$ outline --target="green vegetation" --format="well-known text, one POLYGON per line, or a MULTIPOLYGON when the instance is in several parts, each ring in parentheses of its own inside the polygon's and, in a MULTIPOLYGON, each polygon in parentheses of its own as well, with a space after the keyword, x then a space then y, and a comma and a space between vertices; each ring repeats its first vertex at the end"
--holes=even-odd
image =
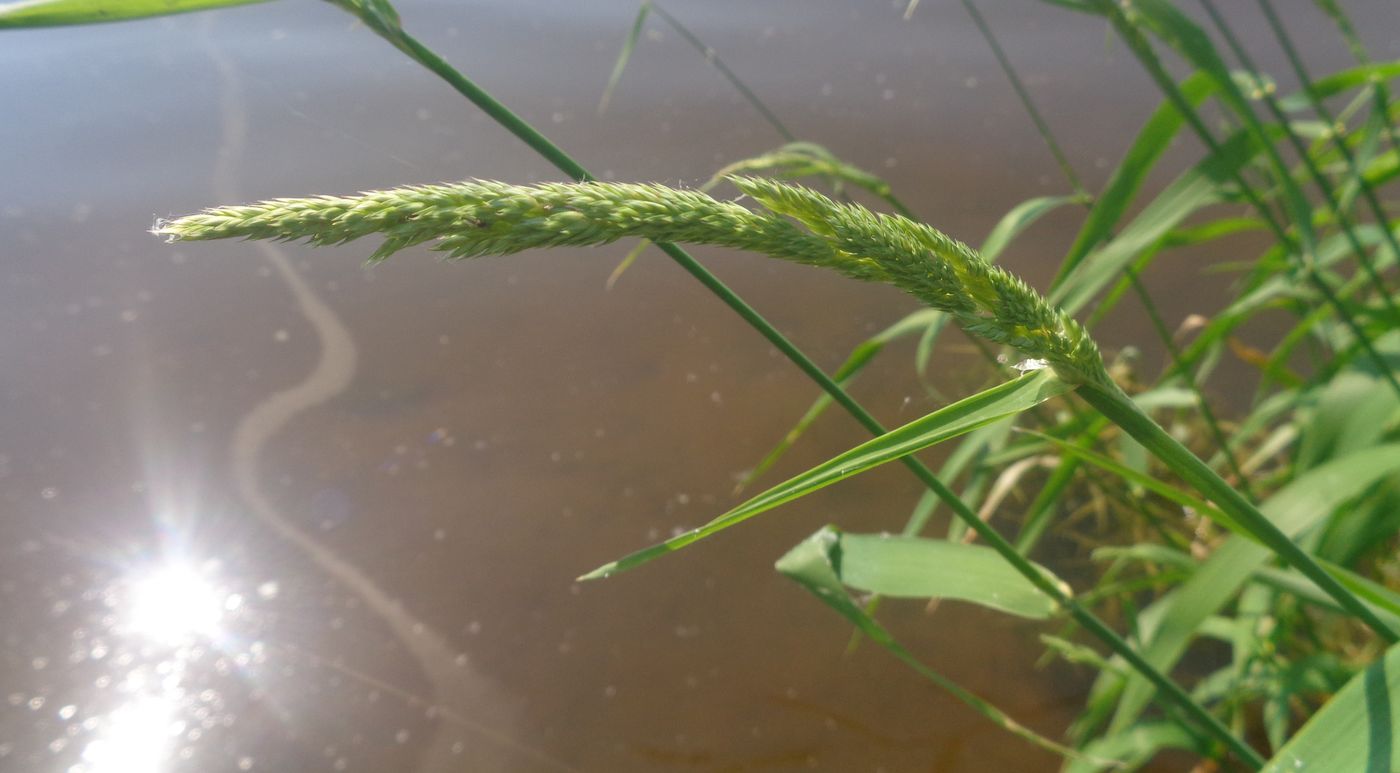
MULTIPOLYGON (((716 174, 757 203, 754 209, 695 190, 597 182, 576 161, 406 32, 384 0, 333 0, 406 54, 433 71, 576 182, 528 186, 474 182, 223 207, 157 225, 156 232, 174 239, 263 238, 337 244, 375 233, 385 238, 373 259, 425 242, 455 258, 644 237, 686 268, 803 370, 825 393, 755 472, 762 472, 834 403, 854 415, 875 438, 749 499, 709 523, 586 574, 603 578, 658 558, 796 498, 893 460, 906 465, 929 489, 902 536, 855 535, 826 526, 778 561, 778 569, 845 617, 865 636, 1009 731, 1063 755, 1070 771, 1133 768, 1168 748, 1183 749, 1231 769, 1383 771, 1397 769, 1400 547, 1400 316, 1391 287, 1400 250, 1385 188, 1400 171, 1400 150, 1387 80, 1400 74, 1400 62, 1372 63, 1338 2, 1317 0, 1358 64, 1315 80, 1270 0, 1258 0, 1259 14, 1285 54, 1301 91, 1281 97, 1210 0, 1198 19, 1165 0, 1056 0, 1055 4, 1101 17, 1164 95, 1100 193, 1087 191, 972 0, 963 1, 1065 175, 1065 194, 1032 199, 1010 211, 978 252, 919 222, 884 182, 796 136, 672 14, 643 2, 606 89, 620 88, 628 57, 652 13, 704 52, 789 144, 716 174), (1059 627, 1044 637, 1049 653, 1098 670, 1085 707, 1063 743, 1044 738, 920 662, 879 624, 865 593, 887 598, 958 599, 1059 627), (721 244, 898 286, 928 306, 858 348, 830 377, 676 244, 721 244), (1002 347, 1016 351, 1022 373, 888 432, 842 389, 895 337, 919 334, 921 369, 949 320, 975 338, 994 364, 1002 347), (1272 243, 1239 270, 1232 300, 1181 341, 1137 277, 1171 249, 1221 241, 1242 232, 1268 233, 1272 243), (1068 205, 1087 208, 1082 228, 1043 296, 990 262, 1047 211, 1068 205), (1129 296, 1145 308, 1172 362, 1157 379, 1106 365, 1091 336, 1094 325, 1129 296), (1093 554, 1102 568, 1089 587, 1074 589, 1031 558, 1048 533, 1088 501, 1110 527, 1093 554), (1219 360, 1231 355, 1258 367, 1260 384, 1244 415, 1218 415, 1206 387, 1219 360), (1024 511, 993 525, 977 513, 1028 459, 1056 461, 1024 511), (1196 137, 1204 153, 1150 201, 1138 200, 1145 181, 1183 130, 1196 137), (1267 352, 1244 347, 1235 331, 1267 311, 1292 323, 1267 352), (1179 685, 1182 660, 1202 641, 1229 651, 1226 664, 1179 685), (937 475, 910 455, 939 442, 959 443, 937 475), (951 532, 938 539, 924 534, 938 505, 955 515, 951 532), (842 200, 849 187, 899 212, 886 216, 842 200), (836 199, 802 186, 737 173, 824 183, 836 199), (1184 65, 1191 74, 1177 82, 1168 69, 1184 65)), ((148 13, 151 3, 51 2, 0 10, 0 26, 85 22, 148 13)))

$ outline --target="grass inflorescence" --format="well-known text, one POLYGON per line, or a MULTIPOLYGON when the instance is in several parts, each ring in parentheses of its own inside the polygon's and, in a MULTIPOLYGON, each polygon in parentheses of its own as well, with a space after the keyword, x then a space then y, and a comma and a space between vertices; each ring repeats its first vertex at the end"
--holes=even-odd
POLYGON ((807 265, 831 269, 856 279, 894 284, 933 308, 952 314, 969 332, 1046 362, 1069 383, 1107 382, 1099 351, 1080 326, 1013 275, 984 261, 972 248, 928 226, 896 215, 876 214, 860 206, 838 203, 808 188, 760 178, 732 177, 730 182, 765 208, 760 212, 703 193, 657 185, 602 182, 517 185, 487 181, 407 187, 346 197, 283 198, 241 206, 228 206, 158 223, 152 232, 174 240, 243 239, 305 240, 317 245, 338 244, 379 233, 385 238, 370 260, 382 260, 403 248, 427 242, 453 259, 510 254, 534 248, 607 244, 626 237, 731 247, 807 265))
MULTIPOLYGON (((1098 194, 1090 192, 974 0, 962 2, 1065 178, 1069 191, 1029 199, 1008 212, 983 245, 992 260, 1043 214, 1067 204, 1085 204, 1088 215, 1045 296, 913 215, 888 184, 796 134, 688 25, 650 0, 643 0, 603 94, 611 96, 648 23, 657 18, 700 52, 787 144, 777 150, 728 164, 701 190, 596 181, 577 161, 407 32, 389 0, 331 0, 451 86, 576 182, 524 186, 478 181, 224 207, 156 224, 155 232, 173 239, 254 238, 340 244, 376 234, 384 238, 372 261, 424 243, 454 259, 637 238, 653 241, 805 372, 826 394, 758 469, 760 473, 831 401, 878 437, 744 501, 702 527, 605 565, 587 576, 603 577, 654 559, 807 493, 888 461, 903 461, 928 489, 901 538, 866 539, 825 528, 784 557, 778 566, 877 643, 1005 729, 1062 755, 1075 770, 1138 766, 1169 747, 1253 769, 1390 769, 1400 764, 1393 738, 1400 733, 1400 581, 1400 429, 1400 324, 1392 291, 1400 246, 1383 187, 1397 176, 1397 107, 1386 84, 1400 65, 1372 60, 1346 11, 1334 0, 1315 0, 1359 65, 1315 80, 1271 0, 1257 0, 1260 13, 1303 91, 1283 97, 1213 2, 1202 0, 1200 19, 1170 0, 1048 0, 1102 17, 1165 98, 1098 194), (1107 656, 1056 636, 1053 652, 1098 670, 1094 689, 1069 733, 1074 750, 1041 737, 925 666, 878 624, 861 594, 909 595, 1021 599, 1038 619, 1052 616, 1095 637, 1107 656), (677 244, 737 248, 899 287, 928 305, 864 343, 832 379, 677 244), (918 334, 920 374, 950 318, 962 326, 993 362, 1007 346, 1051 368, 993 386, 888 432, 842 388, 895 337, 918 334), (1163 315, 1146 272, 1175 247, 1208 244, 1245 232, 1268 234, 1274 242, 1242 270, 1229 305, 1192 320, 1189 344, 1163 315), (1087 512, 1116 528, 1090 539, 1129 543, 1093 553, 1112 565, 1079 594, 1029 558, 1044 538, 1087 512), (1123 356, 1109 369, 1089 332, 1127 296, 1140 301, 1168 359, 1159 376, 1144 376, 1123 356), (1258 394, 1238 417, 1210 405, 1212 372, 1229 355, 1259 369, 1258 394), (1168 148, 1187 130, 1207 149, 1202 158, 1142 207, 1138 195, 1168 148), (1195 641, 1225 641, 1232 662, 1185 690, 1172 676, 1195 641), (1036 467, 1053 468, 1007 538, 985 520, 1036 467), (1264 311, 1292 315, 1292 328, 1262 349, 1244 341, 1240 330, 1264 311), (911 454, 955 437, 960 444, 937 477, 911 454), (1011 568, 974 579, 942 573, 934 554, 955 565, 1011 568), (940 504, 956 516, 945 541, 922 537, 940 504), (901 213, 882 215, 845 199, 848 183, 901 213), (747 198, 725 202, 707 193, 723 177, 747 198), (790 182, 798 177, 827 184, 832 196, 790 182), (1217 204, 1243 202, 1250 212, 1217 212, 1217 204), (1035 432, 1011 433, 1018 421, 1035 426, 1035 432), (1144 714, 1154 699, 1165 714, 1144 714), (1133 633, 1120 636, 1105 616, 1133 633)), ((0 16, 0 25, 97 21, 82 4, 38 2, 0 16)), ((128 17, 157 12, 150 0, 131 0, 128 17)), ((182 9, 239 4, 243 0, 189 0, 182 9)))

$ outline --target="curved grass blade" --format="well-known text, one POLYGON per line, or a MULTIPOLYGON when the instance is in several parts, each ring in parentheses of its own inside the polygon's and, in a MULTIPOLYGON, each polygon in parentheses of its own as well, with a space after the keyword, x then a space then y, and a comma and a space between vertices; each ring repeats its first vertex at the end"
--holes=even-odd
MULTIPOLYGON (((1373 85, 1381 81, 1387 81, 1400 77, 1400 61, 1386 62, 1359 66, 1339 71, 1312 81, 1311 89, 1318 98, 1325 98, 1354 89, 1373 85)), ((1283 109, 1293 112, 1304 110, 1310 106, 1311 101, 1307 93, 1301 92, 1282 97, 1278 102, 1283 109)))
POLYGON ((264 2, 269 0, 21 0, 0 5, 0 29, 76 25, 131 20, 264 2))
MULTIPOLYGON (((921 331, 948 319, 947 315, 937 310, 922 309, 908 315, 889 327, 858 345, 833 375, 833 379, 843 387, 883 350, 888 343, 902 336, 921 331)), ((830 395, 822 394, 813 403, 799 420, 777 445, 737 483, 733 493, 739 493, 774 465, 801 437, 810 427, 833 403, 830 395)))
POLYGON ((1026 375, 959 401, 856 447, 751 499, 702 526, 602 566, 582 576, 581 580, 600 579, 635 567, 679 549, 787 502, 890 461, 895 460, 1024 410, 1066 392, 1070 387, 1047 369, 1026 375))
POLYGON ((1314 770, 1355 771, 1359 773, 1386 773, 1400 769, 1400 700, 1400 645, 1392 645, 1382 658, 1355 676, 1296 733, 1265 766, 1264 773, 1291 773, 1314 770))
MULTIPOLYGON (((1148 175, 1180 130, 1184 119, 1169 100, 1159 106, 1140 131, 1096 202, 1059 269, 1051 285, 1052 291, 1065 281, 1091 251, 1110 236, 1148 175)), ((1216 90, 1216 84, 1203 74, 1195 74, 1181 83, 1182 94, 1192 105, 1198 105, 1216 90)))
MULTIPOLYGON (((1122 733, 1098 739, 1082 747, 1085 757, 1109 758, 1130 769, 1134 769, 1146 763, 1164 749, 1189 749, 1200 750, 1201 743, 1177 722, 1153 722, 1141 724, 1122 733)), ((1071 761, 1064 769, 1064 773, 1094 773, 1111 768, 1113 766, 1087 759, 1071 761)))
POLYGON ((714 174, 699 190, 706 191, 733 176, 757 173, 786 180, 795 180, 807 177, 824 177, 839 190, 841 184, 850 184, 865 190, 880 198, 901 214, 913 220, 920 220, 905 204, 893 195, 891 185, 881 177, 845 161, 820 144, 807 141, 792 141, 772 151, 731 163, 714 174))
POLYGON ((1058 281, 1047 297, 1071 314, 1081 309, 1109 282, 1119 279, 1125 266, 1201 208, 1225 200, 1222 188, 1258 153, 1258 146, 1248 134, 1239 133, 1220 145, 1220 149, 1177 178, 1138 214, 1116 237, 1074 263, 1074 267, 1058 281))
MULTIPOLYGON (((1222 608, 1252 574, 1264 565, 1273 555, 1268 549, 1244 537, 1235 536, 1226 541, 1182 586, 1152 606, 1160 610, 1160 624, 1145 633, 1144 658, 1161 670, 1168 671, 1178 662, 1202 621, 1222 608)), ((1340 505, 1359 495, 1376 482, 1400 469, 1400 444, 1389 444, 1354 453, 1310 470, 1269 498, 1260 508, 1286 535, 1295 536, 1329 517, 1340 505)), ((1129 677, 1109 732, 1122 732, 1133 724, 1151 696, 1153 688, 1135 674, 1129 677)))
MULTIPOLYGON (((888 181, 842 160, 826 148, 816 143, 795 140, 769 152, 730 163, 719 170, 696 190, 707 193, 734 175, 761 173, 766 176, 787 180, 798 180, 809 177, 823 177, 839 194, 844 184, 851 184, 868 191, 888 204, 899 213, 913 220, 920 219, 893 193, 888 181)), ((610 290, 652 242, 644 239, 627 253, 611 273, 605 286, 610 290)))
POLYGON ((629 34, 625 40, 598 105, 597 111, 600 115, 606 112, 608 105, 639 39, 647 18, 651 10, 651 0, 643 0, 629 34))
POLYGON ((1032 198, 1019 204, 1004 215, 990 233, 979 249, 984 259, 989 262, 995 262, 1003 250, 1021 233, 1042 217, 1055 209, 1068 204, 1086 204, 1084 197, 1077 195, 1062 195, 1032 198))
POLYGON ((939 686, 998 726, 1039 747, 1070 759, 1082 758, 1082 753, 1059 744, 1036 733, 1013 719, 996 707, 925 665, 906 649, 882 626, 862 609, 846 590, 840 568, 844 563, 842 544, 847 538, 834 528, 826 527, 797 545, 775 563, 778 571, 801 585, 853 624, 866 636, 886 649, 922 676, 939 686))
POLYGON ((1056 446, 1061 453, 1080 459, 1179 505, 1194 510, 1227 527, 1233 532, 1244 533, 1242 528, 1231 519, 1208 502, 1160 480, 1091 450, 1087 447, 1042 433, 1026 430, 1027 434, 1037 437, 1056 446))

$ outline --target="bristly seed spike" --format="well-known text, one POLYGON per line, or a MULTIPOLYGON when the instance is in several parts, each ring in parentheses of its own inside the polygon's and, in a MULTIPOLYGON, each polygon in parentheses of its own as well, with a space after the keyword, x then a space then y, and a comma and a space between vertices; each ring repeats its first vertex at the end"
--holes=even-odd
POLYGON ((1044 360, 1067 382, 1109 384, 1099 351, 1084 329, 1019 279, 986 262, 974 250, 927 225, 896 215, 876 214, 860 206, 838 203, 812 189, 763 178, 732 176, 728 180, 767 211, 760 212, 695 191, 650 184, 604 183, 547 183, 528 187, 475 179, 455 184, 419 185, 342 197, 280 198, 249 205, 220 207, 172 220, 158 219, 151 231, 172 241, 228 238, 306 240, 318 245, 340 244, 378 233, 386 238, 368 259, 376 263, 407 247, 428 242, 452 259, 513 253, 539 247, 601 245, 631 236, 655 241, 715 245, 753 251, 789 261, 832 269, 861 280, 889 283, 954 316, 968 332, 1019 349, 1030 358, 1044 360))

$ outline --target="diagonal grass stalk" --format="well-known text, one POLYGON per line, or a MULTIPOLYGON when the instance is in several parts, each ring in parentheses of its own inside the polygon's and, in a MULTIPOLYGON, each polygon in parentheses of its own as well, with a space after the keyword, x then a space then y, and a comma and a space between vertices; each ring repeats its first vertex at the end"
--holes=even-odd
MULTIPOLYGON (((1093 7, 1108 19, 1164 94, 1171 100, 1212 155, 1220 153, 1221 146, 1166 72, 1139 25, 1141 8, 1150 8, 1174 21, 1183 21, 1176 10, 1156 0, 1149 0, 1140 7, 1135 6, 1132 18, 1110 0, 1093 0, 1093 7)), ((1298 269, 1344 323, 1371 360, 1384 372, 1391 388, 1400 396, 1400 384, 1363 329, 1337 297, 1330 285, 1319 273, 1309 250, 1301 251, 1254 189, 1238 170, 1231 169, 1231 176, 1244 196, 1260 215, 1275 238, 1299 259, 1298 269)), ((1309 245, 1312 240, 1312 224, 1301 195, 1269 139, 1219 60, 1212 51, 1206 55, 1221 73, 1213 73, 1221 89, 1260 145, 1271 158, 1276 172, 1280 172, 1279 182, 1296 211, 1295 224, 1309 245)), ((1199 30, 1191 26, 1190 30, 1199 34, 1199 30)))
MULTIPOLYGON (((1273 94, 1266 89, 1261 98, 1301 160, 1309 175, 1317 185, 1358 262, 1380 297, 1381 302, 1395 319, 1400 317, 1389 290, 1374 268, 1332 186, 1317 165, 1290 123, 1273 94)), ((1340 133, 1326 109, 1312 92, 1311 85, 1283 31, 1267 2, 1260 3, 1281 43, 1290 57, 1301 80, 1304 91, 1320 117, 1327 121, 1334 135, 1340 133)), ((1256 66, 1212 0, 1201 0, 1202 5, 1240 62, 1251 71, 1258 71, 1256 66)), ((1364 191, 1370 192, 1370 187, 1360 175, 1345 141, 1336 145, 1350 163, 1350 172, 1356 176, 1364 191)), ((1374 209, 1380 223, 1385 223, 1386 219, 1377 202, 1374 209)), ((1396 249, 1393 235, 1383 228, 1395 253, 1400 255, 1400 249, 1396 249)))
MULTIPOLYGON (((1021 103, 1071 187, 1092 210, 1094 199, 1085 188, 1050 127, 1041 115, 1024 84, 973 0, 962 0, 964 6, 995 56, 1001 69, 1010 82, 1021 103)), ((1035 544, 1048 526, 1049 507, 1068 484, 1079 463, 1077 457, 1062 461, 1041 493, 1032 504, 1018 546, 1024 552, 1035 544)), ((1176 371, 1196 395, 1201 415, 1231 470, 1247 495, 1252 497, 1247 476, 1242 471, 1201 388, 1189 367, 1176 367, 1176 371)), ((1180 353, 1166 328, 1146 287, 1140 280, 1136 269, 1130 266, 1125 272, 1132 287, 1152 319, 1154 327, 1167 350, 1174 365, 1180 365, 1180 353)), ((1094 432, 1081 435, 1082 442, 1089 443, 1098 435, 1094 432)))
MULTIPOLYGON (((912 457, 900 459, 933 494, 948 505, 955 515, 1031 582, 1055 599, 1084 629, 1097 638, 1147 679, 1169 705, 1175 704, 1220 743, 1255 770, 1264 764, 1259 755, 1167 676, 1158 671, 1111 628, 1038 571, 1009 542, 982 520, 923 463, 912 457)), ((402 29, 397 13, 387 0, 331 0, 363 20, 368 27, 430 71, 438 75, 477 107, 570 177, 582 182, 593 178, 585 168, 529 124, 402 29)), ((775 346, 873 435, 884 435, 885 428, 837 384, 760 315, 692 257, 673 244, 662 242, 657 245, 775 346)))
POLYGON ((707 45, 676 17, 657 3, 651 2, 651 9, 680 35, 684 40, 701 53, 707 63, 711 64, 783 138, 786 143, 796 142, 797 138, 765 103, 728 66, 711 47, 707 45))
MULTIPOLYGON (((910 456, 901 460, 932 493, 951 507, 953 513, 1037 587, 1057 600, 1083 628, 1101 641, 1143 675, 1169 704, 1174 704, 1253 769, 1262 766, 1262 758, 1174 682, 1153 667, 1107 625, 1035 569, 1009 542, 982 520, 923 464, 910 456)), ((439 77, 566 174, 581 182, 592 178, 585 168, 509 109, 403 30, 393 7, 385 0, 332 0, 363 20, 370 28, 439 77)), ((678 246, 662 243, 661 248, 779 349, 874 436, 884 434, 884 427, 838 385, 747 304, 678 246)))
POLYGON ((1138 272, 1130 266, 1126 271, 1127 277, 1139 298, 1155 332, 1166 348, 1173 365, 1182 364, 1174 368, 1195 396, 1200 415, 1242 492, 1251 499, 1255 498, 1249 482, 1249 476, 1245 474, 1203 391, 1194 375, 1182 359, 1182 354, 1155 303, 1142 282, 1138 272))
MULTIPOLYGON (((1363 66, 1372 64, 1372 60, 1349 18, 1335 0, 1313 0, 1319 9, 1332 20, 1345 42, 1354 59, 1363 66)), ((1390 97, 1388 88, 1383 79, 1375 79, 1370 88, 1371 96, 1375 111, 1379 116, 1388 117, 1390 97)), ((1400 149, 1400 138, 1397 134, 1394 124, 1387 120, 1383 124, 1385 134, 1393 148, 1400 149)))
MULTIPOLYGON (((1389 225, 1389 219, 1379 201, 1374 189, 1362 173, 1350 148, 1345 139, 1344 126, 1333 116, 1317 93, 1306 67, 1283 22, 1269 0, 1259 0, 1260 6, 1302 87, 1304 93, 1316 114, 1333 129, 1328 133, 1333 144, 1344 159, 1349 174, 1357 184, 1392 254, 1400 258, 1400 246, 1389 225)), ((1395 313, 1395 304, 1388 292, 1381 297, 1390 312, 1395 313)), ((1376 95, 1383 95, 1382 84, 1377 83, 1375 89, 1376 95)), ((1384 99, 1376 103, 1384 116, 1384 99)), ((1393 128, 1388 120, 1385 125, 1393 128)), ((1270 94, 1270 103, 1275 102, 1270 94)), ((1353 249, 1358 249, 1359 245, 1353 245, 1353 249)))
MULTIPOLYGON (((895 216, 875 215, 857 206, 837 204, 809 190, 761 180, 737 179, 736 186, 771 210, 764 215, 702 194, 657 186, 603 183, 555 184, 529 187, 480 182, 402 189, 357 197, 280 200, 242 207, 227 207, 161 224, 156 232, 178 239, 229 238, 307 239, 334 244, 381 230, 390 237, 390 249, 430 239, 424 228, 436 229, 437 247, 456 257, 513 252, 540 246, 606 243, 629 235, 756 249, 779 258, 830 268, 860 279, 891 282, 958 319, 968 331, 1044 360, 1098 408, 1117 412, 1124 429, 1144 437, 1149 448, 1164 447, 1163 460, 1176 468, 1185 449, 1161 445, 1162 429, 1152 436, 1142 423, 1157 427, 1135 410, 1106 374, 1097 348, 1080 327, 1014 277, 982 261, 972 250, 926 226, 895 216)), ((1102 640, 1239 757, 1256 766, 1259 757, 1105 625, 1019 555, 1010 544, 947 491, 949 505, 992 547, 1091 633, 1102 640)), ((1294 546, 1287 557, 1352 613, 1369 621, 1369 611, 1294 546)), ((1270 544, 1289 541, 1237 495, 1221 505, 1231 516, 1270 544)), ((1198 460, 1194 462, 1226 490, 1230 488, 1198 460)))
POLYGON ((1014 348, 1044 362, 1097 409, 1209 498, 1240 526, 1305 575, 1384 638, 1395 640, 1394 633, 1245 499, 1133 404, 1108 376, 1096 345, 1081 327, 1012 275, 983 261, 972 249, 925 225, 829 200, 811 190, 766 180, 736 177, 731 182, 770 211, 761 214, 704 194, 652 185, 596 183, 517 186, 487 182, 405 188, 345 198, 280 199, 247 206, 218 208, 158 225, 155 232, 176 239, 256 238, 339 243, 379 231, 389 236, 378 257, 403 247, 437 238, 436 248, 455 258, 512 253, 538 247, 600 244, 631 236, 747 249, 794 262, 831 269, 856 279, 886 282, 953 316, 969 333, 1014 348))
POLYGON ((1071 186, 1074 192, 1085 196, 1089 195, 1048 125, 1036 108, 1029 94, 1004 50, 976 6, 974 0, 962 0, 962 5, 971 18, 994 55, 1002 72, 1006 75, 1018 98, 1053 157, 1061 172, 1071 186))

